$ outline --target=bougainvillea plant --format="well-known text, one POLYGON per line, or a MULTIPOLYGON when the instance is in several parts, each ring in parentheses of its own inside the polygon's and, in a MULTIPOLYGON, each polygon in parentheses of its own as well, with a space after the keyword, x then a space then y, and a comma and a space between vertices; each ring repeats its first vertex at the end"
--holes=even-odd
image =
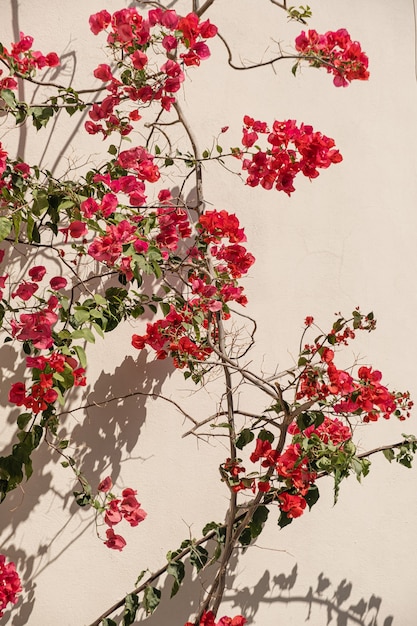
MULTIPOLYGON (((351 475, 361 479, 370 469, 369 453, 358 453, 353 438, 354 425, 385 419, 406 420, 413 405, 408 393, 388 390, 380 371, 370 366, 341 366, 340 352, 360 333, 375 330, 375 315, 355 309, 349 317, 338 313, 331 327, 323 332, 310 315, 306 317, 297 363, 283 374, 268 378, 246 366, 242 360, 254 340, 254 333, 244 349, 234 338, 235 309, 248 304, 242 281, 255 261, 239 217, 232 209, 206 208, 202 182, 202 163, 228 162, 240 168, 245 185, 292 195, 298 174, 313 180, 324 170, 343 161, 334 140, 306 123, 290 119, 257 120, 248 113, 244 117, 240 144, 225 149, 219 144, 200 153, 177 98, 188 76, 210 57, 210 40, 218 36, 217 26, 204 16, 214 0, 209 0, 185 16, 152 1, 111 13, 104 9, 89 17, 90 30, 106 47, 106 55, 93 73, 102 84, 93 103, 84 99, 84 92, 61 84, 47 83, 52 94, 39 105, 18 100, 19 83, 42 84, 42 70, 61 65, 57 53, 44 54, 33 49, 33 38, 22 33, 18 42, 0 46, 1 75, 0 94, 4 113, 14 117, 19 125, 31 121, 39 132, 62 110, 72 115, 88 111, 83 130, 105 144, 109 157, 102 166, 85 171, 79 178, 55 177, 51 172, 12 156, 6 144, 0 144, 0 322, 4 340, 22 349, 25 369, 8 387, 9 406, 19 408, 13 447, 0 460, 0 500, 32 476, 32 456, 40 446, 48 446, 73 473, 78 485, 73 492, 77 503, 94 511, 98 536, 106 547, 116 551, 128 550, 122 528, 139 526, 148 516, 138 500, 135 486, 113 493, 113 477, 106 475, 94 486, 70 453, 70 440, 60 437, 60 418, 72 389, 85 386, 88 378, 88 344, 103 339, 126 320, 134 327, 130 342, 138 352, 146 350, 158 360, 169 359, 185 378, 202 387, 213 370, 223 377, 225 402, 212 421, 222 416, 229 449, 219 470, 230 503, 223 523, 208 522, 199 539, 186 539, 177 550, 168 553, 165 565, 105 612, 93 624, 115 625, 110 616, 122 608, 124 625, 155 611, 161 596, 157 580, 165 573, 173 578, 172 595, 177 593, 184 578, 186 559, 198 571, 215 562, 214 573, 187 626, 244 626, 244 615, 217 617, 224 594, 229 561, 237 546, 246 547, 257 540, 271 511, 282 528, 307 512, 319 499, 318 479, 332 475, 336 501, 342 480, 351 475), (242 380, 264 394, 264 402, 256 416, 237 408, 234 393, 242 380), (172 121, 183 125, 189 140, 189 151, 181 152, 169 143, 163 152, 152 136, 166 131, 172 121), (184 168, 184 181, 195 176, 196 199, 190 204, 169 183, 171 167, 184 168), (18 245, 25 246, 28 262, 19 277, 13 270, 13 252, 18 245), (43 248, 54 255, 54 263, 33 264, 30 253, 43 248), (146 143, 138 140, 148 118, 153 115, 152 131, 146 143), (130 145, 109 143, 114 137, 130 138, 130 145)), ((344 28, 320 34, 314 30, 302 31, 295 41, 293 53, 276 59, 295 59, 294 74, 302 63, 329 72, 336 87, 369 79, 367 56, 344 28)), ((15 604, 22 587, 14 565, 0 554, 0 616, 9 603, 15 604)), ((409 466, 417 444, 412 435, 384 449, 387 458, 409 466)), ((276 3, 292 18, 303 23, 312 11, 276 3)), ((193 433, 201 426, 194 420, 193 433)))

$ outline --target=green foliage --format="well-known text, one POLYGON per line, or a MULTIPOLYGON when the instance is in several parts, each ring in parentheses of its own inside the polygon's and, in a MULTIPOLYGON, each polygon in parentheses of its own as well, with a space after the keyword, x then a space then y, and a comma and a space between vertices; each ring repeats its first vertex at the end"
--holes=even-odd
POLYGON ((398 463, 408 468, 411 468, 415 453, 417 452, 417 438, 413 435, 407 435, 403 434, 404 440, 400 446, 383 450, 383 453, 386 459, 390 462, 394 460, 398 463))
POLYGON ((312 17, 312 12, 310 7, 307 5, 305 6, 299 6, 298 9, 292 6, 287 9, 288 17, 289 20, 293 20, 299 22, 303 24, 307 24, 306 20, 312 17))
POLYGON ((204 547, 200 545, 196 546, 193 545, 191 548, 190 557, 190 561, 192 565, 196 568, 197 572, 203 569, 206 565, 208 561, 209 556, 208 552, 204 547))
POLYGON ((235 444, 238 449, 242 450, 244 446, 245 446, 254 440, 255 436, 252 430, 248 428, 244 428, 240 433, 238 437, 237 436, 236 444, 235 444))
POLYGON ((248 546, 251 542, 255 541, 262 531, 267 520, 269 513, 269 509, 265 506, 261 505, 256 508, 253 514, 252 519, 241 535, 239 540, 242 546, 248 546))
POLYGON ((142 601, 142 605, 147 615, 153 613, 158 606, 160 602, 161 595, 161 591, 151 586, 147 586, 144 591, 144 596, 142 601))
POLYGON ((123 616, 123 626, 129 626, 135 622, 135 618, 139 607, 139 598, 137 594, 132 593, 125 597, 125 606, 123 616))
MULTIPOLYGON (((0 502, 4 500, 8 492, 16 488, 25 478, 29 479, 32 474, 32 463, 31 454, 39 445, 43 436, 44 430, 40 425, 34 424, 29 431, 20 430, 17 434, 19 442, 14 444, 10 455, 0 457, 0 502)), ((18 419, 24 429, 23 423, 28 423, 27 414, 22 414, 18 419)))
POLYGON ((5 217, 0 217, 0 242, 2 241, 7 237, 8 237, 12 229, 13 225, 12 221, 9 219, 5 217))
POLYGON ((179 589, 184 577, 185 573, 185 568, 183 562, 180 560, 173 562, 169 562, 167 569, 167 573, 174 577, 174 582, 171 591, 171 597, 175 596, 179 589))

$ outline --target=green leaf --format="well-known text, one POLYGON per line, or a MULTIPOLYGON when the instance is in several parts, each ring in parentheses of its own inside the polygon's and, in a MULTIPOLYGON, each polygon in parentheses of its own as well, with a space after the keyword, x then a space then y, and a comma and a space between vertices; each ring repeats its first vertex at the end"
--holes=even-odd
POLYGON ((106 618, 102 620, 101 625, 104 626, 117 626, 117 624, 115 621, 108 618, 106 618))
POLYGON ((208 558, 208 551, 204 547, 200 546, 196 546, 192 548, 190 555, 190 562, 196 569, 198 573, 207 564, 208 558))
POLYGON ((137 611, 139 607, 139 598, 137 594, 132 594, 126 595, 125 602, 125 609, 123 615, 123 626, 129 626, 134 623, 137 611))
POLYGON ((43 127, 45 127, 50 119, 54 113, 54 109, 48 106, 40 107, 41 106, 29 107, 29 112, 32 116, 33 124, 38 131, 43 127))
POLYGON ((13 109, 17 106, 17 101, 14 92, 8 89, 4 89, 0 91, 0 97, 3 99, 7 106, 13 109))
POLYGON ((80 324, 87 322, 90 318, 90 311, 80 307, 76 307, 74 313, 74 317, 76 321, 80 324))
POLYGON ((254 433, 248 428, 244 428, 240 433, 236 441, 236 447, 241 450, 255 438, 254 433))
POLYGON ((85 368, 87 364, 86 354, 84 349, 80 346, 76 345, 72 346, 78 358, 79 363, 82 368, 85 368))
POLYGON ((250 527, 248 525, 248 527, 244 529, 239 538, 239 541, 242 546, 249 546, 252 540, 252 535, 250 527))
POLYGON ((274 439, 274 437, 273 433, 267 430, 264 429, 260 431, 258 435, 258 438, 263 441, 268 441, 271 443, 273 443, 274 439))
POLYGON ((22 222, 22 217, 21 212, 15 212, 12 217, 13 225, 15 236, 15 243, 17 243, 19 238, 21 222, 22 222))
POLYGON ((249 525, 250 537, 251 541, 255 540, 259 536, 262 531, 269 514, 269 509, 265 506, 258 506, 253 515, 252 519, 249 525))
POLYGON ((304 497, 309 507, 310 510, 318 500, 320 496, 318 488, 316 485, 312 485, 307 493, 304 497))
MULTIPOLYGON (((102 328, 95 322, 93 322, 92 325, 97 333, 101 338, 104 338, 104 334, 102 328)), ((108 330, 107 327, 106 330, 108 330)))
POLYGON ((107 306, 107 300, 101 295, 97 293, 94 295, 94 299, 97 304, 103 306, 107 306))
POLYGON ((171 598, 176 595, 179 589, 185 574, 185 570, 184 565, 182 561, 175 561, 177 562, 172 562, 168 564, 167 569, 167 573, 174 577, 174 582, 171 591, 171 598))
POLYGON ((160 307, 164 316, 167 316, 169 313, 171 308, 169 303, 165 302, 160 302, 160 307))
POLYGON ((31 241, 35 243, 40 243, 41 239, 40 237, 40 233, 38 227, 38 225, 34 221, 31 236, 31 241))
POLYGON ((66 199, 61 200, 58 205, 58 211, 64 211, 73 207, 74 205, 74 201, 70 199, 66 198, 66 199))
POLYGON ((145 574, 148 570, 142 570, 138 576, 135 583, 135 587, 139 585, 137 584, 141 581, 145 574))
POLYGON ((19 429, 24 430, 24 429, 32 418, 33 417, 31 413, 23 413, 18 417, 17 422, 19 429))
POLYGON ((161 591, 156 588, 149 586, 147 586, 144 591, 144 597, 142 603, 144 609, 147 615, 153 613, 158 606, 160 602, 161 595, 161 591))
POLYGON ((386 459, 390 462, 393 460, 394 460, 395 456, 394 451, 391 449, 386 449, 388 450, 383 450, 383 453, 386 459))
POLYGON ((89 342, 91 343, 95 343, 95 339, 94 335, 90 329, 84 328, 83 329, 79 329, 74 331, 70 334, 73 339, 84 339, 89 342))
POLYGON ((281 514, 278 521, 278 526, 281 528, 283 528, 288 525, 292 523, 293 519, 294 518, 289 518, 285 512, 281 512, 281 514))
POLYGON ((12 229, 13 224, 12 223, 8 218, 4 217, 0 217, 0 241, 3 241, 10 233, 12 229))

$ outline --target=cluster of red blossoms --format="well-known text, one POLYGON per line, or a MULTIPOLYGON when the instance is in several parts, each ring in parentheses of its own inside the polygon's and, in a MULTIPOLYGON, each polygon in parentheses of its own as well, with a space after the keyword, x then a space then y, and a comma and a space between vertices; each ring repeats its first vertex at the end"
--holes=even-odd
POLYGON ((116 78, 108 64, 100 64, 94 72, 94 76, 106 83, 109 94, 101 103, 93 105, 89 115, 92 121, 86 122, 85 127, 90 134, 102 133, 105 137, 115 130, 126 136, 132 129, 131 121, 136 121, 141 118, 138 107, 122 118, 116 108, 122 101, 129 100, 142 106, 158 100, 164 109, 168 111, 175 100, 174 94, 179 90, 184 79, 183 66, 200 66, 200 62, 211 55, 205 40, 214 37, 217 33, 217 28, 207 20, 202 23, 194 12, 184 17, 179 16, 175 10, 150 9, 146 19, 134 8, 126 8, 111 14, 105 10, 91 16, 89 21, 92 32, 96 35, 104 30, 108 30, 107 43, 115 54, 122 52, 122 58, 117 64, 123 75, 122 81, 116 78), (158 64, 156 58, 157 53, 164 55, 164 64, 158 64), (129 81, 125 80, 129 73, 129 81), (181 61, 174 60, 174 56, 181 61))
POLYGON ((4 611, 9 603, 16 604, 17 600, 17 595, 22 589, 20 579, 16 571, 15 563, 11 562, 6 562, 6 559, 4 555, 0 555, 0 618, 4 615, 4 611))
MULTIPOLYGON (((30 171, 30 167, 26 162, 18 161, 11 164, 8 160, 8 154, 4 149, 0 141, 0 191, 4 188, 12 191, 16 175, 20 176, 23 180, 29 177, 30 171), (8 166, 11 166, 8 170, 8 166)), ((4 205, 0 197, 0 206, 7 206, 5 203, 4 205)), ((1 79, 0 82, 0 90, 6 87, 1 87, 1 79)))
MULTIPOLYGON (((278 453, 267 440, 257 439, 255 450, 250 456, 250 460, 254 463, 262 459, 261 464, 263 468, 274 468, 280 481, 284 483, 286 490, 278 494, 279 504, 281 511, 285 512, 288 518, 295 518, 301 516, 307 505, 305 497, 316 479, 317 473, 311 469, 311 460, 302 448, 298 436, 301 432, 293 422, 287 432, 293 436, 293 440, 282 454, 278 453)), ((330 444, 342 448, 343 444, 351 440, 352 434, 350 428, 337 419, 331 419, 326 417, 320 427, 310 426, 302 432, 303 438, 310 439, 313 435, 326 445, 330 444)), ((260 491, 267 492, 272 488, 269 481, 262 481, 257 484, 260 491)))
MULTIPOLYGON (((18 42, 12 44, 9 52, 4 46, 0 54, 0 58, 9 68, 12 74, 16 73, 24 77, 32 77, 38 69, 42 69, 46 67, 55 67, 60 65, 60 61, 58 56, 54 51, 44 55, 39 51, 32 50, 33 38, 20 32, 20 37, 18 42)), ((12 90, 17 88, 17 80, 11 75, 0 80, 0 89, 10 89, 12 90)), ((0 77, 3 72, 0 69, 0 77)))
MULTIPOLYGON (((203 614, 199 623, 199 626, 244 626, 247 621, 243 616, 239 615, 232 618, 227 616, 222 617, 217 623, 215 620, 215 616, 212 611, 208 611, 203 614)), ((186 622, 185 626, 194 626, 194 623, 190 622, 186 622)))
MULTIPOLYGON (((157 195, 162 205, 146 217, 135 212, 128 211, 124 214, 124 218, 116 224, 106 222, 105 233, 94 238, 87 251, 89 256, 124 274, 127 281, 132 280, 136 264, 145 258, 152 245, 152 251, 164 260, 177 250, 180 241, 188 238, 191 234, 191 228, 187 214, 183 208, 174 205, 170 192, 162 189, 157 195)), ((106 220, 113 215, 117 208, 120 213, 123 209, 119 205, 119 198, 114 193, 105 193, 100 204, 92 197, 81 203, 80 210, 85 219, 90 219, 94 215, 96 219, 102 217, 106 220)), ((112 183, 126 182, 130 189, 136 186, 137 180, 135 176, 127 175, 117 179, 103 183, 111 185, 113 189, 118 189, 118 185, 112 183)), ((82 222, 77 223, 77 236, 85 236, 88 231, 82 222)), ((71 235, 71 223, 68 230, 71 235)), ((132 191, 132 194, 143 193, 132 191)))
MULTIPOLYGON (((59 319, 56 311, 59 307, 59 303, 57 295, 53 294, 49 297, 46 308, 40 308, 38 302, 37 305, 38 310, 32 313, 21 313, 17 322, 14 318, 10 322, 12 336, 22 342, 30 341, 35 349, 50 349, 53 345, 54 341, 52 335, 53 327, 59 319)), ((28 273, 30 280, 23 280, 11 294, 11 298, 19 298, 27 303, 38 290, 39 286, 46 274, 46 268, 43 266, 35 266, 30 269, 28 273)), ((56 276, 50 279, 49 284, 50 289, 54 291, 58 291, 67 287, 67 279, 61 276, 56 276)), ((5 281, 8 277, 7 275, 0 277, 0 287, 5 288, 5 281)), ((0 251, 0 263, 4 256, 4 251, 0 251)), ((0 295, 2 298, 3 294, 0 288, 0 295)))
POLYGON ((319 176, 319 169, 328 168, 331 164, 342 162, 342 156, 335 146, 334 140, 320 133, 313 130, 312 126, 302 124, 298 127, 294 120, 274 121, 270 131, 266 123, 245 115, 242 142, 246 151, 257 143, 260 135, 267 135, 267 142, 271 145, 266 150, 262 150, 256 145, 257 151, 252 154, 251 158, 243 157, 243 151, 236 150, 235 155, 242 159, 242 169, 248 172, 246 184, 254 188, 259 185, 268 190, 274 188, 279 191, 283 191, 289 195, 295 190, 293 183, 296 175, 301 172, 305 176, 311 179, 319 176))
POLYGON ((318 34, 316 30, 303 31, 296 39, 296 48, 302 55, 308 59, 311 66, 318 67, 326 67, 327 72, 334 75, 333 84, 338 87, 342 86, 346 88, 352 80, 368 80, 369 76, 368 65, 368 58, 362 50, 360 43, 356 41, 352 41, 347 29, 340 29, 336 32, 330 31, 323 34, 318 34))
POLYGON ((26 366, 31 369, 34 382, 29 392, 26 390, 26 386, 24 382, 17 382, 12 385, 9 392, 9 401, 18 406, 24 406, 32 411, 35 415, 47 409, 49 405, 53 404, 58 399, 58 392, 54 388, 61 379, 64 372, 71 377, 72 386, 86 386, 85 369, 79 366, 78 362, 72 356, 65 356, 58 352, 53 352, 47 357, 41 355, 34 357, 26 356, 26 366))
MULTIPOLYGON (((237 285, 237 279, 245 275, 255 259, 241 244, 246 238, 236 216, 225 211, 211 210, 201 215, 197 226, 198 234, 195 244, 189 251, 189 256, 196 269, 189 272, 187 279, 190 292, 189 298, 181 308, 172 306, 164 319, 147 325, 146 335, 132 335, 132 345, 138 349, 143 349, 147 344, 157 352, 157 358, 164 359, 170 354, 173 358, 176 367, 184 367, 190 360, 203 361, 211 354, 212 350, 208 344, 207 337, 209 322, 213 313, 221 313, 224 319, 229 316, 227 304, 233 300, 244 306, 247 301, 243 293, 243 287, 237 285), (211 257, 215 276, 211 278, 205 263, 207 248, 211 257), (192 332, 196 324, 199 328, 198 332, 192 332)), ((215 323, 211 329, 214 333, 215 323)))
POLYGON ((297 399, 315 399, 329 402, 333 407, 334 413, 360 415, 364 422, 377 421, 381 415, 387 420, 393 415, 404 421, 410 414, 410 410, 413 404, 408 393, 391 392, 381 383, 382 375, 380 371, 363 366, 358 369, 356 381, 347 371, 338 369, 334 363, 334 351, 329 348, 324 348, 321 352, 321 364, 307 366, 301 375, 297 399))
POLYGON ((140 504, 136 498, 137 491, 127 488, 122 491, 122 499, 116 499, 109 493, 112 488, 112 482, 110 477, 107 477, 98 484, 98 491, 109 495, 104 518, 105 523, 110 527, 106 532, 107 539, 104 543, 108 548, 121 551, 125 547, 126 543, 125 539, 120 535, 114 533, 113 527, 124 519, 133 527, 137 526, 141 522, 146 518, 147 514, 144 510, 140 508, 140 504))

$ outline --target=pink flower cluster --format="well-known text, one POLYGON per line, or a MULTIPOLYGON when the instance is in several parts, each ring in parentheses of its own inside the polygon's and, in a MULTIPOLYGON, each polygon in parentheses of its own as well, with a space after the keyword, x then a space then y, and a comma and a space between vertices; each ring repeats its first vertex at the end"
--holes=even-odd
POLYGON ((20 578, 16 571, 15 563, 11 562, 6 562, 6 558, 4 555, 0 555, 0 618, 4 615, 4 611, 9 603, 16 604, 17 600, 17 594, 22 590, 20 578))
POLYGON ((246 115, 244 120, 242 143, 247 154, 249 148, 256 147, 256 152, 252 153, 250 158, 244 157, 242 151, 236 150, 235 155, 242 160, 242 169, 248 173, 246 184, 252 187, 260 185, 265 189, 269 190, 273 188, 291 195, 295 188, 293 183, 296 176, 300 172, 305 176, 311 179, 319 176, 319 169, 327 168, 332 164, 342 162, 341 153, 336 149, 334 140, 320 133, 313 130, 312 126, 302 124, 298 127, 294 120, 274 121, 270 131, 266 122, 257 121, 246 115), (267 141, 270 146, 263 150, 256 146, 260 135, 267 135, 267 141))
POLYGON ((52 329, 58 320, 58 316, 53 309, 58 305, 50 302, 47 308, 41 310, 33 313, 22 313, 19 317, 19 323, 12 319, 10 323, 12 330, 12 336, 21 341, 30 341, 35 348, 42 349, 50 349, 53 345, 52 329))
MULTIPOLYGON (((314 434, 323 444, 342 447, 344 443, 350 441, 352 434, 350 428, 337 419, 326 417, 319 427, 311 426, 301 432, 293 422, 287 432, 293 436, 292 442, 281 455, 272 446, 268 440, 257 439, 255 450, 250 456, 250 460, 255 463, 260 460, 263 468, 274 468, 279 478, 285 485, 285 490, 277 494, 281 510, 286 513, 288 518, 295 518, 301 516, 306 507, 305 497, 316 479, 317 473, 311 469, 310 464, 311 460, 302 448, 300 442, 300 437, 310 439, 314 434)), ((258 486, 260 491, 267 492, 272 488, 269 481, 259 481, 258 486)))
MULTIPOLYGON (((227 616, 222 617, 217 623, 215 620, 215 616, 212 611, 208 611, 203 614, 199 623, 199 626, 243 626, 248 622, 243 616, 239 615, 232 618, 227 616)), ((187 622, 184 626, 194 626, 194 622, 187 622)))
POLYGON ((175 101, 174 93, 179 90, 184 79, 183 66, 199 65, 201 61, 209 57, 210 52, 205 40, 217 35, 217 28, 207 20, 201 23, 197 14, 191 13, 184 17, 179 16, 174 10, 150 9, 146 19, 134 8, 126 8, 111 14, 105 9, 91 16, 89 21, 92 32, 96 35, 108 29, 107 43, 114 52, 122 51, 123 56, 118 65, 124 76, 122 81, 115 77, 109 65, 101 63, 94 72, 94 76, 107 84, 107 90, 111 93, 102 102, 93 106, 89 114, 92 121, 86 122, 85 127, 90 134, 102 133, 105 137, 115 130, 124 135, 130 134, 132 127, 130 121, 138 121, 141 117, 137 108, 125 116, 121 116, 116 108, 123 100, 129 100, 142 106, 158 100, 167 111, 175 101), (155 55, 150 59, 149 52, 151 45, 153 50, 164 55, 164 63, 157 65, 155 55), (131 80, 126 81, 127 72, 131 80), (174 60, 174 56, 181 61, 174 60))
MULTIPOLYGON (((23 280, 12 294, 12 298, 19 297, 22 301, 27 301, 39 290, 39 284, 46 274, 46 268, 43 266, 34 266, 29 270, 28 274, 32 281, 27 281, 23 280)), ((49 284, 52 290, 57 291, 64 289, 67 285, 67 279, 61 276, 56 276, 50 279, 49 284)), ((54 297, 50 300, 53 305, 57 303, 54 297)))
MULTIPOLYGON (((4 149, 0 141, 0 191, 3 189, 12 190, 17 182, 17 176, 21 179, 19 182, 20 190, 23 186, 22 181, 29 178, 30 172, 30 166, 26 163, 22 161, 17 161, 13 162, 8 160, 8 153, 4 149)), ((8 206, 8 204, 4 202, 0 198, 0 206, 8 206)), ((13 194, 11 194, 10 202, 15 203, 16 201, 13 196, 13 194)), ((2 89, 1 85, 2 81, 0 79, 0 90, 2 89)), ((15 206, 19 206, 17 202, 15 206)), ((2 72, 0 71, 0 77, 2 72)))
POLYGON ((108 548, 121 551, 125 547, 126 543, 125 539, 120 535, 114 533, 113 527, 125 519, 132 527, 136 526, 146 518, 147 514, 144 510, 140 508, 140 504, 136 498, 137 491, 127 488, 123 490, 121 499, 116 499, 113 495, 109 493, 112 488, 112 482, 110 476, 102 480, 98 486, 98 491, 107 494, 108 501, 106 507, 104 518, 105 523, 110 527, 106 532, 107 539, 104 543, 108 548))
MULTIPOLYGON (((172 306, 164 319, 147 325, 146 335, 132 335, 132 345, 138 349, 143 349, 147 344, 157 352, 157 358, 164 359, 169 355, 173 357, 175 366, 182 368, 191 360, 203 361, 213 352, 208 343, 207 332, 212 314, 219 312, 226 319, 229 315, 227 304, 233 300, 244 306, 247 301, 243 293, 243 287, 237 285, 237 279, 245 275, 255 259, 241 244, 246 238, 236 216, 225 211, 211 210, 201 215, 197 225, 198 237, 188 253, 195 269, 190 269, 187 278, 190 294, 182 308, 172 306), (208 247, 212 259, 215 278, 210 278, 205 260, 208 247), (190 332, 196 325, 200 328, 197 333, 190 332)), ((178 215, 171 210, 171 213, 165 214, 164 218, 176 216, 176 233, 170 234, 170 240, 177 244, 177 236, 189 236, 188 221, 178 221, 178 215)), ((215 320, 212 319, 211 332, 215 333, 215 320)), ((165 245, 169 246, 165 237, 165 245)))
POLYGON ((78 362, 72 357, 64 355, 58 352, 53 352, 47 357, 41 355, 34 357, 27 356, 26 361, 26 366, 33 370, 32 375, 35 382, 32 386, 29 393, 24 382, 17 382, 12 385, 9 392, 9 401, 18 406, 24 406, 32 411, 35 415, 47 409, 49 405, 54 403, 58 397, 57 391, 53 388, 57 383, 56 374, 59 380, 61 374, 66 370, 72 377, 74 386, 86 386, 85 370, 79 366, 78 362))
MULTIPOLYGON (((20 37, 18 42, 11 44, 10 52, 3 47, 0 57, 11 70, 11 76, 0 79, 0 89, 17 89, 17 81, 12 75, 13 73, 17 73, 25 77, 32 77, 38 69, 42 69, 46 67, 54 67, 59 66, 60 62, 58 55, 53 51, 44 56, 40 51, 32 51, 33 38, 20 32, 20 37)), ((3 72, 0 69, 0 77, 3 72)))
POLYGON ((347 87, 352 80, 368 80, 369 76, 368 65, 368 58, 362 50, 360 43, 356 41, 352 41, 347 29, 340 29, 335 32, 329 31, 324 34, 318 34, 316 30, 303 31, 296 39, 296 48, 302 55, 308 59, 311 66, 318 67, 325 67, 334 77, 333 82, 335 86, 340 87, 340 86, 347 87))

